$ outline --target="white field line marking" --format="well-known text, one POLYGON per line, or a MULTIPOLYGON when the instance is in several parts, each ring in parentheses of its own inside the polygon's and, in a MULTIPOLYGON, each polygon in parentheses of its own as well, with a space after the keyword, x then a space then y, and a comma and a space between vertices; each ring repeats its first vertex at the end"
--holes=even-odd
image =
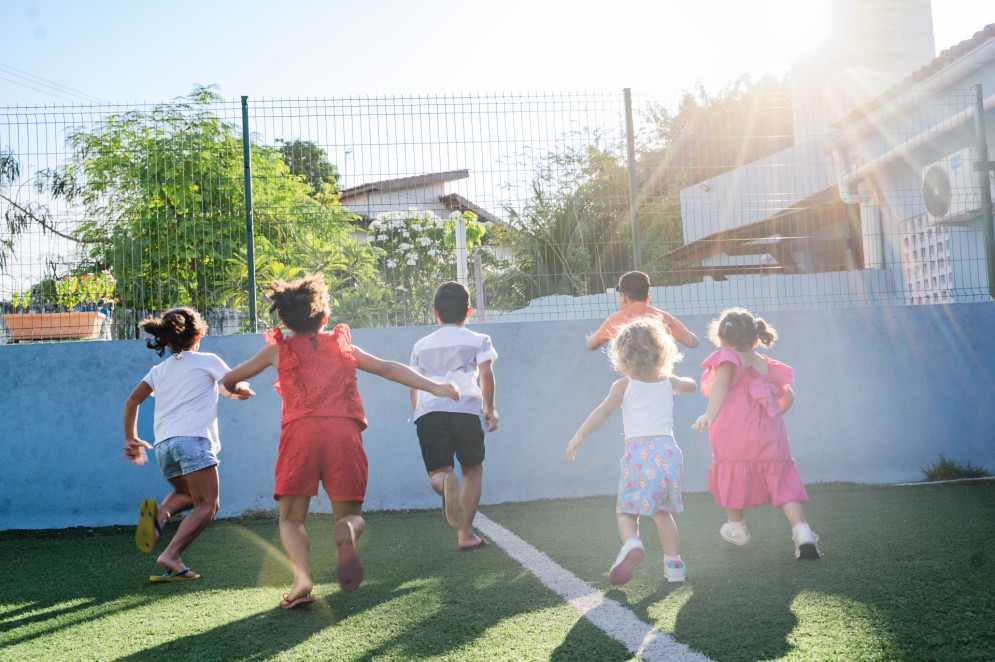
POLYGON ((710 658, 676 641, 670 636, 639 620, 634 613, 590 586, 574 575, 554 562, 547 556, 505 528, 478 512, 473 525, 539 579, 542 584, 556 593, 585 618, 607 634, 621 643, 633 654, 647 662, 677 661, 711 662, 710 658))

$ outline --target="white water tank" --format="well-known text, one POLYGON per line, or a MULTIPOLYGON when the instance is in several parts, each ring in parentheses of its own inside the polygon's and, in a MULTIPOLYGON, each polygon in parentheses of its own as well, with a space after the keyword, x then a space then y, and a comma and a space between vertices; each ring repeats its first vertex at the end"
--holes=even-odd
POLYGON ((935 55, 932 17, 930 0, 835 0, 831 10, 829 36, 822 45, 803 60, 795 62, 792 68, 793 118, 796 144, 807 139, 825 137, 829 132, 829 126, 843 118, 861 104, 871 100, 933 59, 935 55))

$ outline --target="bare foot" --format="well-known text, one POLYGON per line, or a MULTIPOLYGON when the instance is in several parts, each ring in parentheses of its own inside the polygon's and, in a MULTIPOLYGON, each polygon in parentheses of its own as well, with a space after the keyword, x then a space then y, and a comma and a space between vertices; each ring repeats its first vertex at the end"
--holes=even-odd
POLYGON ((168 556, 165 551, 157 558, 157 565, 164 569, 178 573, 182 572, 186 567, 181 558, 177 556, 175 557, 168 556))
POLYGON ((465 538, 461 535, 458 543, 459 549, 469 549, 483 547, 487 542, 481 537, 474 534, 470 537, 465 538))
POLYGON ((336 544, 337 564, 337 577, 343 591, 348 593, 356 589, 363 579, 364 569, 356 548, 354 531, 351 523, 347 521, 339 521, 333 527, 333 538, 336 544))
POLYGON ((309 596, 313 589, 313 583, 303 583, 293 585, 290 591, 284 594, 280 604, 281 607, 287 607, 290 603, 294 603, 303 598, 309 596))

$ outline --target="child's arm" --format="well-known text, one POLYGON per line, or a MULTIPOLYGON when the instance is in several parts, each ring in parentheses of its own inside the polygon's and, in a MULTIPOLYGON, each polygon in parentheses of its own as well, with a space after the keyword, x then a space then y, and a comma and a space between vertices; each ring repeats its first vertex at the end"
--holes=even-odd
POLYGON ((235 386, 233 391, 230 391, 222 384, 219 389, 219 394, 234 400, 245 400, 255 395, 255 393, 250 387, 249 383, 244 381, 239 381, 235 386))
POLYGON ((278 367, 279 359, 279 347, 275 345, 266 345, 252 358, 229 371, 222 379, 222 383, 227 392, 235 395, 242 399, 250 397, 254 394, 245 380, 258 374, 270 366, 278 367))
POLYGON ((701 433, 714 423, 727 395, 736 367, 730 362, 724 360, 715 370, 715 377, 711 386, 708 405, 705 413, 700 416, 691 427, 701 433))
POLYGON ((363 351, 357 347, 353 346, 353 355, 357 362, 357 367, 362 370, 413 388, 427 391, 438 397, 446 397, 458 401, 460 397, 460 391, 455 382, 436 382, 418 373, 408 366, 394 361, 384 360, 363 351))
POLYGON ((789 387, 784 395, 778 398, 778 401, 780 405, 782 414, 786 413, 792 405, 794 401, 794 394, 793 390, 789 387))
POLYGON ((694 379, 685 377, 679 377, 675 375, 670 375, 669 379, 673 389, 673 394, 677 395, 681 393, 694 393, 697 389, 697 385, 694 379))
POLYGON ((492 361, 487 361, 478 365, 480 382, 484 405, 484 416, 485 426, 488 431, 493 431, 497 429, 498 425, 498 415, 494 406, 495 379, 492 367, 492 361))
POLYGON ((139 406, 153 393, 152 387, 143 380, 135 388, 126 401, 124 412, 124 429, 125 439, 124 448, 125 454, 124 458, 136 465, 144 465, 147 461, 146 449, 151 449, 152 445, 138 437, 137 430, 137 419, 139 406))
POLYGON ((690 349, 698 347, 699 341, 697 337, 694 333, 689 330, 687 330, 685 334, 679 342, 690 349))
POLYGON ((592 332, 586 335, 586 345, 589 350, 596 350, 603 344, 597 337, 597 332, 592 332))
POLYGON ((603 424, 620 405, 628 382, 628 378, 623 378, 616 381, 612 386, 607 397, 588 417, 569 442, 566 449, 566 459, 573 461, 577 450, 584 438, 603 424))
POLYGON ((412 406, 413 412, 417 407, 417 393, 419 389, 411 388, 410 391, 410 395, 412 406))

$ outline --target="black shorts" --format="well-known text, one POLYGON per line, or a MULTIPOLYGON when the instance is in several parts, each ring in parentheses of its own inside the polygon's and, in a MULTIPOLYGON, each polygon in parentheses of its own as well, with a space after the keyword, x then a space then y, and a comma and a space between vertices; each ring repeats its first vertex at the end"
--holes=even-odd
POLYGON ((426 469, 430 472, 443 467, 454 465, 454 454, 462 466, 474 466, 482 464, 485 456, 484 432, 478 415, 465 413, 443 412, 430 412, 423 415, 416 420, 417 433, 426 469))

